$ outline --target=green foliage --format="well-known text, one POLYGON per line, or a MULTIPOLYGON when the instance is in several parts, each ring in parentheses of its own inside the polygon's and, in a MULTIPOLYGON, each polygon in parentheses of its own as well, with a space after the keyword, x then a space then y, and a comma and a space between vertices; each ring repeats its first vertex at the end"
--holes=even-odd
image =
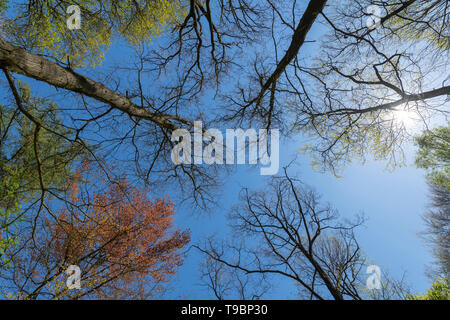
MULTIPOLYGON (((11 209, 1 208, 0 206, 0 270, 6 268, 10 267, 10 261, 4 254, 7 249, 17 244, 17 238, 15 234, 10 232, 10 228, 11 229, 16 226, 17 222, 19 221, 18 217, 20 212, 20 206, 16 201, 11 209)), ((0 201, 5 199, 0 198, 0 201)))
POLYGON ((450 298, 450 277, 445 277, 447 278, 440 278, 435 281, 432 286, 432 288, 428 289, 426 293, 423 295, 409 295, 408 298, 410 300, 449 300, 450 298))
POLYGON ((416 144, 418 145, 419 149, 417 153, 416 162, 417 167, 428 170, 427 178, 429 183, 437 185, 447 189, 450 193, 450 126, 445 127, 439 127, 433 130, 424 132, 421 136, 416 137, 416 144))
POLYGON ((17 110, 15 105, 0 105, 0 268, 8 266, 10 262, 1 257, 7 249, 15 244, 17 233, 14 228, 24 217, 20 204, 33 201, 41 195, 40 174, 45 188, 50 189, 64 189, 72 175, 72 165, 85 154, 82 146, 67 140, 63 136, 70 136, 71 132, 61 125, 57 106, 48 99, 37 98, 32 96, 29 86, 23 82, 18 82, 19 93, 24 107, 31 115, 41 123, 41 128, 36 136, 36 125, 28 118, 17 110), (60 135, 54 135, 56 131, 60 135))
POLYGON ((390 111, 390 117, 385 114, 377 113, 368 113, 364 115, 331 117, 324 116, 315 118, 313 124, 306 129, 313 133, 311 139, 317 134, 322 138, 318 141, 314 141, 299 150, 309 155, 313 160, 311 164, 314 170, 321 171, 329 169, 338 177, 343 165, 352 162, 362 164, 369 158, 381 161, 386 161, 386 167, 391 170, 405 165, 403 152, 400 142, 404 133, 401 126, 390 111), (392 134, 392 128, 395 128, 397 134, 392 134), (358 121, 358 125, 353 124, 358 121))
POLYGON ((18 10, 16 17, 9 19, 6 28, 7 34, 19 44, 36 52, 46 54, 66 63, 68 56, 72 66, 85 66, 86 61, 92 66, 101 64, 106 48, 110 46, 112 38, 115 34, 125 38, 130 44, 137 45, 142 42, 148 42, 162 33, 168 27, 178 21, 183 13, 182 0, 140 0, 136 1, 96 0, 85 0, 74 2, 68 2, 57 0, 36 0, 31 6, 28 0, 17 6, 18 10), (70 30, 67 26, 67 20, 73 14, 67 14, 66 11, 70 4, 77 4, 81 10, 81 30, 70 30))
POLYGON ((32 121, 14 108, 3 107, 0 126, 2 135, 0 166, 2 173, 0 177, 0 184, 16 186, 13 198, 18 202, 27 201, 41 193, 40 176, 45 188, 63 189, 72 174, 72 164, 84 155, 84 148, 79 144, 68 141, 65 137, 71 137, 72 131, 62 126, 57 106, 48 99, 36 98, 32 96, 28 84, 19 81, 19 91, 23 105, 34 118, 39 120, 41 127, 36 136, 36 126, 32 121))
POLYGON ((7 7, 8 1, 9 0, 0 0, 0 13, 2 13, 7 10, 8 6, 7 7))
MULTIPOLYGON (((20 205, 14 200, 14 194, 20 188, 17 182, 19 177, 16 175, 12 175, 11 172, 7 172, 4 162, 0 157, 0 270, 9 267, 10 261, 4 255, 5 251, 16 243, 15 236, 10 233, 11 228, 15 226, 20 209, 20 205)), ((3 108, 0 104, 0 110, 3 108)))
MULTIPOLYGON (((415 1, 400 15, 394 17, 387 21, 387 26, 393 29, 398 38, 403 40, 422 41, 432 44, 436 49, 445 51, 450 50, 450 43, 449 30, 446 26, 448 19, 446 16, 446 5, 445 1, 438 2, 426 1, 415 1), (427 21, 429 19, 428 23, 423 23, 423 21, 427 21)), ((398 5, 398 1, 391 1, 391 5, 398 5)))

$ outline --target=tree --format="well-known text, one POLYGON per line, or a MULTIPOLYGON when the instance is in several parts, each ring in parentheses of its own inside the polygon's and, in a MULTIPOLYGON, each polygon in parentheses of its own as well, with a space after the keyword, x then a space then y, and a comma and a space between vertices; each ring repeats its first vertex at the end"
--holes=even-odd
MULTIPOLYGON (((450 93, 450 88, 444 78, 437 80, 432 74, 433 69, 448 67, 448 52, 443 45, 421 45, 416 36, 402 37, 399 33, 419 27, 424 34, 433 33, 434 44, 448 40, 448 2, 442 1, 359 1, 329 1, 324 9, 319 8, 321 20, 328 28, 323 31, 324 36, 314 60, 302 54, 301 38, 308 27, 303 18, 296 26, 295 3, 290 11, 282 7, 274 13, 278 22, 288 30, 288 44, 281 40, 284 34, 274 27, 274 53, 272 58, 257 57, 253 65, 255 70, 249 77, 249 84, 242 85, 232 95, 228 95, 228 102, 234 105, 233 112, 225 118, 239 121, 262 122, 267 125, 275 125, 285 128, 287 132, 302 132, 313 141, 302 148, 313 156, 316 167, 337 172, 341 165, 358 159, 363 161, 369 156, 387 161, 392 168, 403 164, 403 143, 409 140, 411 128, 404 124, 412 118, 424 120, 446 114, 446 98, 450 93), (372 29, 366 27, 371 15, 366 12, 370 5, 377 5, 381 13, 380 28, 372 29), (266 60, 273 61, 272 66, 267 66, 266 60)), ((325 5, 325 2, 310 1, 308 9, 315 5, 325 5)))
POLYGON ((422 216, 425 223, 425 229, 422 234, 426 242, 430 245, 435 261, 428 271, 428 275, 434 278, 437 276, 446 277, 450 275, 450 193, 447 188, 434 184, 430 184, 431 198, 431 208, 422 216))
MULTIPOLYGON (((231 212, 234 241, 217 242, 210 238, 203 246, 195 246, 209 258, 225 268, 241 272, 247 276, 281 277, 292 280, 299 288, 300 296, 304 299, 334 299, 338 300, 349 299, 359 300, 369 296, 364 290, 365 282, 363 268, 366 262, 354 233, 355 228, 361 225, 363 221, 362 217, 357 217, 356 221, 338 222, 338 212, 328 204, 321 204, 318 194, 300 182, 289 177, 286 170, 284 176, 273 178, 270 188, 257 192, 250 192, 244 189, 241 195, 241 201, 231 212)), ((383 292, 391 298, 397 298, 404 293, 400 282, 395 283, 386 278, 383 292)), ((209 286, 217 292, 221 292, 220 286, 209 286)), ((218 283, 213 280, 211 284, 218 283)))
MULTIPOLYGON (((41 132, 47 131, 50 139, 59 137, 74 149, 81 148, 107 172, 106 162, 118 162, 127 175, 134 175, 153 189, 167 187, 183 200, 190 199, 203 210, 215 202, 214 189, 220 186, 218 167, 176 164, 171 161, 170 152, 174 145, 170 138, 173 131, 180 128, 192 130, 194 121, 203 120, 207 126, 250 126, 281 129, 285 136, 296 136, 299 131, 313 142, 303 147, 315 160, 317 167, 337 172, 340 166, 356 159, 363 160, 370 155, 378 159, 386 159, 392 167, 402 164, 402 144, 410 138, 410 129, 406 123, 410 115, 427 121, 447 115, 449 88, 447 79, 440 76, 448 73, 448 1, 330 1, 214 0, 171 1, 80 1, 85 22, 81 30, 69 31, 65 28, 65 1, 24 1, 17 11, 7 11, 5 36, 0 37, 0 66, 4 71, 10 96, 14 98, 18 112, 32 122, 34 131, 33 144, 39 146, 41 132), (44 86, 59 99, 57 107, 62 124, 53 128, 46 123, 44 114, 28 113, 14 81, 19 77, 44 86), (85 62, 97 63, 114 32, 119 35, 129 57, 102 69, 79 68, 85 62), (377 5, 382 13, 379 29, 367 28, 369 5, 377 5), (149 45, 149 37, 153 39, 161 30, 161 37, 149 45), (316 42, 322 34, 326 34, 322 42, 316 42)), ((47 194, 63 199, 61 192, 50 190, 43 179, 39 179, 38 218, 43 210, 47 194)), ((43 172, 39 169, 40 152, 35 152, 35 176, 43 178, 43 172)), ((336 298, 343 294, 328 282, 328 291, 336 298)))
POLYGON ((450 133, 448 125, 447 127, 440 127, 425 132, 420 136, 416 138, 416 143, 418 147, 416 162, 417 167, 427 169, 427 180, 431 194, 431 207, 423 216, 426 228, 423 234, 426 241, 431 247, 434 256, 436 260, 435 266, 430 268, 429 275, 433 277, 439 276, 446 278, 450 273, 450 172, 450 133))
MULTIPOLYGON (((174 28, 165 32, 156 46, 137 48, 135 65, 119 66, 116 70, 126 71, 130 77, 119 84, 114 73, 97 80, 83 75, 60 63, 33 52, 33 48, 13 39, 0 41, 0 67, 93 100, 78 109, 89 114, 76 124, 69 124, 80 138, 99 119, 115 122, 120 118, 122 136, 115 131, 107 147, 112 149, 129 140, 128 150, 133 150, 136 173, 148 182, 157 185, 156 179, 172 179, 185 188, 188 180, 196 203, 212 201, 207 191, 215 186, 214 171, 192 166, 170 164, 167 149, 174 145, 168 138, 172 131, 180 127, 192 129, 195 115, 202 115, 211 108, 197 105, 206 94, 216 92, 222 111, 197 119, 222 124, 254 124, 267 127, 281 127, 287 135, 299 131, 314 138, 312 144, 302 147, 314 157, 318 167, 337 171, 340 165, 355 159, 363 160, 370 154, 379 159, 386 159, 394 167, 402 164, 402 146, 409 136, 409 129, 401 118, 414 116, 423 119, 445 113, 445 98, 450 92, 443 78, 440 85, 432 76, 432 71, 442 67, 443 73, 448 64, 448 52, 442 42, 449 38, 445 27, 448 19, 447 2, 433 1, 423 4, 416 0, 400 1, 311 1, 307 3, 242 0, 237 1, 207 0, 175 4, 173 10, 180 19, 173 20, 174 28), (329 35, 320 45, 316 59, 303 59, 303 53, 314 39, 308 40, 313 26, 323 22, 329 35), (373 30, 367 27, 369 5, 378 5, 383 15, 380 28, 373 30), (432 40, 422 48, 416 33, 409 32, 417 27, 432 40), (151 143, 140 143, 138 137, 152 135, 151 143), (237 79, 230 77, 237 72, 243 75, 237 79), (246 52, 254 53, 255 59, 251 58, 246 52), (231 59, 240 55, 246 58, 231 59), (403 33, 412 34, 404 38, 403 33)), ((119 30, 122 21, 133 23, 127 6, 130 2, 124 2, 124 19, 107 5, 101 13, 111 18, 110 26, 119 30)))
POLYGON ((21 223, 19 227, 23 235, 18 244, 6 250, 12 266, 0 275, 6 284, 3 288, 3 294, 21 299, 77 299, 85 297, 145 299, 155 293, 155 288, 162 285, 175 273, 183 261, 179 250, 186 246, 190 238, 188 231, 171 230, 174 211, 172 203, 166 199, 149 200, 147 193, 140 190, 118 177, 110 180, 103 176, 96 176, 93 165, 86 160, 78 170, 68 195, 69 199, 64 207, 53 210, 54 205, 50 203, 45 206, 46 210, 41 216, 32 218, 38 223, 21 223), (70 290, 66 285, 68 265, 77 265, 81 270, 81 290, 70 290))
MULTIPOLYGON (((2 135, 0 148, 2 152, 1 166, 4 173, 2 179, 13 179, 17 187, 14 196, 16 202, 28 202, 36 197, 44 189, 56 191, 65 189, 73 170, 73 163, 85 155, 84 149, 81 145, 71 143, 62 137, 63 134, 70 134, 70 130, 63 128, 62 120, 57 105, 47 98, 34 97, 27 83, 18 82, 17 99, 19 103, 18 107, 13 104, 3 106, 1 130, 2 135), (59 131, 62 135, 55 135, 54 131, 59 131), (40 119, 39 125, 36 125, 36 119, 40 119)), ((3 184, 8 183, 4 180, 3 184)))
POLYGON ((438 279, 433 283, 432 288, 428 289, 426 293, 423 295, 409 295, 408 299, 413 300, 449 300, 450 298, 450 281, 448 277, 446 278, 442 278, 438 279))
MULTIPOLYGON (((418 1, 412 1, 410 5, 401 13, 389 20, 389 26, 392 27, 391 31, 400 38, 411 39, 418 41, 425 41, 434 46, 440 50, 446 50, 450 49, 450 41, 448 37, 448 31, 446 28, 446 23, 448 23, 448 17, 441 10, 447 8, 447 4, 442 3, 438 1, 429 2, 429 3, 418 1), (430 18, 426 20, 421 19, 425 16, 430 18)), ((376 4, 384 7, 396 5, 394 1, 387 2, 385 1, 377 1, 376 4)))
POLYGON ((371 155, 376 159, 387 159, 391 167, 403 164, 402 144, 411 137, 411 126, 408 122, 427 121, 431 117, 437 117, 441 114, 446 115, 445 99, 450 92, 450 88, 442 78, 442 84, 426 72, 442 65, 448 65, 448 51, 431 46, 421 45, 413 35, 406 37, 398 34, 416 28, 429 31, 438 30, 442 31, 439 39, 447 39, 445 24, 448 24, 447 2, 433 1, 425 3, 418 1, 353 1, 347 5, 340 3, 334 14, 324 13, 324 17, 333 30, 326 40, 328 44, 323 46, 322 57, 314 67, 312 73, 318 79, 313 82, 319 89, 319 94, 315 93, 315 89, 304 90, 295 101, 294 110, 300 110, 295 126, 299 129, 303 128, 320 137, 321 143, 310 146, 309 150, 316 155, 317 160, 322 167, 333 169, 338 165, 357 158, 364 159, 371 155), (378 5, 382 13, 381 28, 368 31, 366 24, 368 17, 366 10, 370 4, 378 5))
MULTIPOLYGON (((53 133, 56 129, 61 133, 70 133, 63 127, 58 108, 51 100, 34 97, 27 83, 19 81, 17 90, 14 82, 10 83, 13 90, 16 103, 0 105, 0 244, 0 253, 3 257, 5 249, 15 243, 19 235, 11 232, 16 229, 12 227, 28 216, 35 206, 42 205, 47 195, 56 195, 66 190, 71 177, 74 163, 85 155, 84 148, 78 144, 74 144, 53 133), (36 118, 40 119, 40 125, 36 125, 36 118)), ((3 264, 8 265, 9 260, 4 260, 3 264)))
MULTIPOLYGON (((70 61, 69 67, 86 66, 86 61, 93 66, 102 62, 106 50, 111 44, 112 37, 118 34, 134 45, 151 41, 180 19, 183 9, 181 5, 182 1, 152 0, 128 1, 79 1, 72 3, 58 0, 46 1, 39 0, 31 2, 25 1, 14 1, 14 5, 18 10, 18 14, 13 18, 7 19, 4 23, 4 32, 16 43, 27 48, 32 48, 33 52, 52 56, 53 58, 63 62, 70 61), (67 27, 67 20, 71 20, 67 10, 70 4, 76 4, 80 10, 81 30, 72 30, 67 27)), ((6 6, 11 5, 8 0, 6 6)))
POLYGON ((213 297, 218 300, 231 300, 235 299, 244 300, 259 300, 268 292, 271 287, 270 283, 265 279, 264 275, 260 277, 250 277, 240 270, 235 268, 231 268, 217 260, 206 255, 201 264, 200 270, 201 274, 202 286, 206 287, 213 297))
POLYGON ((14 201, 13 195, 15 191, 18 186, 14 185, 6 184, 2 180, 0 199, 0 203, 8 203, 8 206, 0 206, 0 270, 10 267, 10 261, 5 255, 6 250, 11 247, 17 244, 16 237, 17 239, 17 235, 10 232, 10 226, 16 224, 20 211, 20 207, 18 203, 14 201))
POLYGON ((419 168, 423 168, 427 170, 427 179, 429 183, 440 187, 446 189, 450 192, 450 126, 445 127, 438 127, 432 130, 426 131, 421 135, 416 138, 416 144, 418 148, 416 159, 416 166, 419 168))

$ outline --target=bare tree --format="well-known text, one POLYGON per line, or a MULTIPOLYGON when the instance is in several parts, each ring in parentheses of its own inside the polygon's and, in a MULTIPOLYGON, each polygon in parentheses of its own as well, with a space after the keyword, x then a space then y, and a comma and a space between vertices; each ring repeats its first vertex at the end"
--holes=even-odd
MULTIPOLYGON (((324 168, 335 170, 337 165, 371 153, 377 158, 388 158, 393 165, 402 162, 402 142, 408 138, 408 130, 397 118, 394 110, 413 111, 423 120, 434 114, 446 115, 445 100, 450 91, 446 77, 435 77, 434 69, 445 75, 448 64, 448 1, 421 2, 416 0, 400 1, 310 1, 306 4, 297 1, 209 0, 204 2, 191 0, 186 2, 188 12, 157 47, 139 47, 129 65, 119 65, 107 74, 82 75, 68 65, 13 43, 14 39, 0 39, 0 66, 8 72, 20 74, 63 90, 78 106, 59 106, 65 116, 63 125, 70 129, 71 135, 53 129, 53 134, 62 136, 72 143, 83 146, 100 160, 130 156, 124 162, 134 164, 136 175, 156 188, 167 183, 176 183, 182 194, 187 195, 203 208, 215 198, 209 193, 216 185, 217 171, 211 166, 175 165, 170 161, 171 132, 178 128, 192 129, 193 120, 204 120, 207 124, 250 123, 267 127, 278 127, 313 135, 315 141, 305 149, 312 152, 324 168), (366 9, 371 5, 377 5, 382 13, 379 29, 367 28, 366 23, 370 16, 366 9), (315 25, 323 25, 326 36, 324 41, 309 48, 321 32, 310 34, 315 25), (202 104, 206 92, 220 98, 216 109, 209 102, 202 104), (305 55, 312 50, 318 51, 314 61, 305 55), (101 146, 102 152, 92 150, 92 144, 101 146), (242 77, 231 77, 238 72, 242 77)), ((35 117, 31 121, 42 130, 49 129, 35 117)))
MULTIPOLYGON (((418 1, 310 1, 306 4, 295 1, 192 1, 187 2, 187 14, 157 47, 140 47, 128 65, 119 65, 107 74, 82 75, 70 66, 13 43, 14 39, 0 39, 0 65, 8 73, 16 73, 63 90, 54 92, 57 96, 68 95, 77 106, 59 106, 66 120, 61 125, 69 129, 70 134, 53 129, 51 133, 85 149, 100 161, 114 159, 133 164, 138 177, 155 188, 175 182, 184 197, 192 199, 204 209, 215 200, 210 192, 216 187, 217 168, 182 164, 177 166, 171 162, 170 151, 173 145, 169 135, 177 128, 192 129, 193 120, 202 120, 208 124, 242 123, 247 122, 267 127, 278 127, 313 135, 315 141, 305 149, 311 151, 323 167, 334 170, 337 165, 356 157, 363 158, 370 152, 377 158, 390 158, 392 165, 401 162, 401 145, 408 135, 407 128, 396 120, 395 109, 412 110, 423 119, 434 113, 446 115, 444 99, 450 91, 445 78, 436 83, 433 70, 439 69, 444 75, 448 64, 448 11, 446 1, 431 1, 426 4, 418 1), (306 58, 305 53, 311 51, 311 30, 320 23, 325 27, 326 40, 313 46, 319 53, 314 60, 306 58), (383 15, 378 29, 368 29, 365 22, 371 17, 366 8, 370 5, 377 5, 383 15), (205 92, 221 97, 216 109, 202 103, 205 92), (243 74, 236 79, 230 76, 237 73, 243 74), (431 35, 424 40, 423 34, 431 35)), ((41 120, 28 114, 33 123, 42 130, 50 131, 41 120)), ((8 80, 9 88, 13 82, 11 75, 8 80)), ((17 106, 20 113, 26 110, 17 106)))
POLYGON ((230 288, 230 278, 223 278, 224 270, 233 270, 254 279, 257 283, 267 283, 273 287, 277 277, 291 280, 298 286, 300 299, 334 299, 339 300, 350 299, 354 300, 369 299, 405 299, 409 291, 404 279, 397 280, 384 270, 380 279, 380 288, 376 290, 366 288, 367 276, 363 267, 369 264, 361 250, 354 231, 364 222, 364 218, 359 214, 354 221, 339 218, 338 212, 329 205, 321 203, 319 195, 300 181, 289 177, 286 167, 283 176, 273 178, 266 191, 252 192, 246 189, 242 191, 240 203, 231 211, 231 225, 233 229, 233 241, 221 241, 211 238, 201 245, 195 247, 205 254, 207 263, 203 275, 208 287, 218 299, 222 299, 230 288))
POLYGON ((363 219, 359 217, 353 222, 341 223, 337 222, 338 213, 329 205, 321 205, 317 194, 299 182, 289 177, 286 172, 283 177, 274 178, 269 188, 264 192, 253 192, 243 190, 240 204, 234 209, 232 214, 235 237, 241 235, 238 242, 219 246, 210 240, 202 247, 197 247, 212 259, 232 268, 239 270, 249 275, 277 275, 293 280, 310 299, 327 299, 331 298, 339 300, 346 298, 359 299, 360 272, 365 260, 362 255, 353 230, 362 223, 363 219))
POLYGON ((450 222, 450 193, 445 187, 433 184, 430 184, 431 198, 431 204, 432 208, 423 216, 424 222, 425 220, 426 229, 422 234, 430 246, 436 261, 427 273, 434 278, 437 276, 448 277, 450 273, 450 232, 449 228, 450 222))
POLYGON ((356 158, 364 160, 370 155, 377 159, 386 159, 392 168, 403 163, 403 144, 410 139, 411 129, 405 122, 405 118, 412 118, 426 126, 431 118, 447 117, 450 88, 448 84, 449 46, 449 18, 448 1, 357 1, 327 1, 311 1, 297 26, 298 3, 294 1, 289 9, 281 3, 273 6, 272 35, 273 45, 254 60, 253 71, 248 71, 248 82, 224 97, 233 110, 223 118, 232 121, 261 122, 268 126, 281 126, 289 132, 301 132, 313 138, 312 143, 303 148, 311 154, 322 168, 337 171, 339 166, 356 158), (319 13, 314 24, 323 24, 323 30, 317 29, 311 40, 304 41, 307 20, 319 13), (377 6, 380 15, 378 28, 374 28, 367 22, 374 17, 368 11, 369 6, 377 6), (315 40, 320 35, 323 39, 318 46, 307 43, 315 40), (310 59, 313 50, 319 53, 310 59), (305 44, 311 47, 304 50, 305 44))
POLYGON ((205 257, 201 264, 201 275, 202 285, 208 289, 216 299, 221 300, 239 299, 240 300, 259 300, 270 290, 271 286, 264 275, 257 277, 249 277, 241 270, 227 266, 219 261, 208 256, 205 257))
MULTIPOLYGON (((450 88, 448 84, 449 49, 449 1, 388 0, 329 1, 189 0, 186 4, 186 15, 154 46, 143 45, 134 50, 134 56, 100 73, 95 70, 74 70, 72 66, 21 42, 14 35, 0 36, 0 62, 6 81, 2 83, 11 116, 5 123, 14 123, 18 113, 32 124, 33 169, 39 185, 35 198, 22 210, 21 216, 39 217, 49 198, 64 199, 64 187, 56 188, 46 181, 43 160, 50 155, 43 154, 41 137, 43 133, 64 141, 80 154, 87 154, 98 163, 107 176, 111 175, 105 162, 119 163, 141 181, 159 191, 174 190, 181 200, 191 200, 204 211, 214 203, 214 189, 220 186, 218 166, 200 166, 193 164, 174 164, 171 159, 171 133, 178 128, 192 129, 194 120, 203 120, 206 125, 253 125, 282 129, 286 136, 299 132, 312 136, 312 144, 305 147, 323 168, 335 171, 340 164, 372 154, 376 159, 387 159, 394 166, 402 162, 402 146, 409 136, 409 129, 396 112, 411 112, 426 125, 432 116, 447 119, 450 88), (57 99, 60 121, 31 112, 16 86, 18 76, 45 86, 57 99), (367 10, 370 5, 376 5, 381 13, 379 28, 367 27, 368 19, 373 18, 367 10)), ((229 264, 244 272, 280 274, 295 280, 313 298, 359 298, 356 282, 362 260, 352 229, 360 223, 347 225, 333 224, 335 212, 331 208, 319 209, 314 191, 295 192, 294 181, 286 176, 274 188, 274 195, 269 197, 256 193, 245 193, 242 213, 240 229, 261 236, 269 243, 270 259, 287 262, 285 271, 253 260, 253 269, 247 269, 240 264, 229 264), (288 212, 300 212, 299 216, 289 216, 281 204, 290 203, 288 212), (259 218, 271 223, 266 226, 259 218), (271 200, 267 208, 262 205, 271 200)), ((44 1, 30 1, 23 7, 25 16, 43 5, 44 1)), ((219 261, 219 251, 209 251, 219 261)), ((236 246, 237 257, 243 251, 236 246)), ((250 254, 256 258, 258 250, 250 254)))

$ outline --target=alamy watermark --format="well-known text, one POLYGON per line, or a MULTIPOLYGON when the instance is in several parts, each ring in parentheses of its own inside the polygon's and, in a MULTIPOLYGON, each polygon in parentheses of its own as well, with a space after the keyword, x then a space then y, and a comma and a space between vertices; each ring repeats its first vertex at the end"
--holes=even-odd
POLYGON ((376 289, 377 290, 381 289, 381 270, 379 266, 375 265, 371 265, 367 267, 366 273, 371 275, 367 278, 366 283, 367 288, 370 290, 376 289))
POLYGON ((67 28, 70 30, 77 30, 81 29, 81 10, 79 6, 77 5, 71 5, 67 8, 66 13, 71 15, 66 19, 67 28))
POLYGON ((367 7, 366 13, 370 15, 367 19, 366 21, 366 25, 369 30, 373 30, 379 28, 381 25, 381 10, 379 6, 375 5, 371 5, 367 7))
POLYGON ((76 265, 71 265, 67 268, 66 272, 69 276, 66 281, 66 284, 69 290, 77 289, 81 289, 81 269, 76 265))
POLYGON ((279 129, 274 129, 269 131, 261 128, 258 132, 254 129, 227 129, 225 139, 226 143, 224 145, 224 137, 221 131, 217 129, 213 129, 203 130, 202 122, 196 121, 194 125, 193 139, 189 130, 183 129, 177 129, 172 134, 171 140, 178 143, 174 147, 171 154, 172 161, 176 164, 205 164, 209 165, 214 164, 257 164, 258 162, 265 167, 260 168, 260 175, 273 175, 277 173, 279 169, 279 129), (270 135, 270 156, 268 151, 269 147, 269 133, 270 135), (246 149, 248 149, 248 157, 246 157, 246 149))

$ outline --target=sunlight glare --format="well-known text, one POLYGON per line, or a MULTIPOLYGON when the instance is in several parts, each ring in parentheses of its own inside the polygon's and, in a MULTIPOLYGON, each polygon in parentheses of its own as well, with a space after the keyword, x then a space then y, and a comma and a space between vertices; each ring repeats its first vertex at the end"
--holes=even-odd
POLYGON ((399 110, 394 110, 393 112, 393 116, 395 120, 398 124, 402 125, 406 128, 410 128, 414 125, 416 120, 414 112, 403 109, 399 110))

